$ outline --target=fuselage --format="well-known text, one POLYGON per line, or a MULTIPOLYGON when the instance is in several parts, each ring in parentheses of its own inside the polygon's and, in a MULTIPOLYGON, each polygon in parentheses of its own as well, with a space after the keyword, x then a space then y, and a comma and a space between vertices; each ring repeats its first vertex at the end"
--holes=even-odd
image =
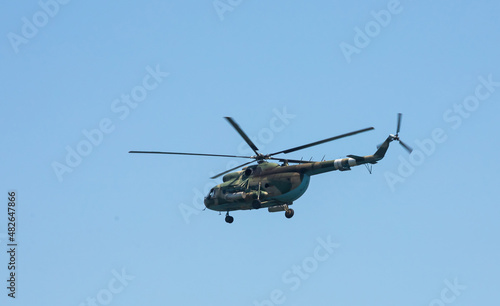
POLYGON ((252 201, 257 200, 261 201, 260 207, 270 207, 285 204, 289 205, 302 196, 308 188, 311 176, 336 170, 343 171, 351 170, 351 167, 366 164, 374 164, 383 158, 394 136, 390 135, 373 155, 361 156, 349 155, 345 158, 318 162, 307 162, 295 165, 289 165, 285 162, 281 165, 272 162, 260 161, 258 165, 248 166, 239 171, 226 174, 223 178, 223 183, 212 188, 204 200, 205 206, 209 209, 217 211, 230 211, 252 209, 252 201))
POLYGON ((240 171, 227 174, 223 177, 223 183, 218 185, 211 189, 204 202, 207 208, 218 211, 227 211, 252 209, 252 201, 257 199, 262 202, 262 207, 267 207, 284 204, 291 204, 303 195, 308 188, 311 176, 335 170, 345 171, 358 164, 355 158, 348 157, 348 158, 319 162, 306 163, 295 165, 280 164, 263 161, 257 165, 247 167, 240 171))
POLYGON ((207 208, 218 211, 222 211, 243 210, 252 208, 251 204, 253 200, 258 199, 262 202, 262 207, 267 207, 285 203, 291 203, 304 194, 309 184, 310 176, 305 173, 291 169, 292 166, 279 165, 275 163, 262 162, 258 165, 247 167, 240 171, 226 174, 223 179, 224 182, 212 188, 209 194, 205 199, 205 204, 207 208))

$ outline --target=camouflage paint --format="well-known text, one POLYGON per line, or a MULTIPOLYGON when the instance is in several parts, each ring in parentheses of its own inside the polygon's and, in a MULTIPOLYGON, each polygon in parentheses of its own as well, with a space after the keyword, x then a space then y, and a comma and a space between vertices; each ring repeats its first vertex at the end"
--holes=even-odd
POLYGON ((348 171, 352 167, 368 163, 375 164, 384 157, 389 145, 395 139, 390 135, 373 155, 361 156, 349 155, 345 158, 319 162, 306 162, 297 165, 279 164, 270 162, 262 161, 258 164, 246 167, 239 171, 226 174, 223 178, 223 183, 216 186, 211 190, 211 194, 205 198, 205 204, 207 208, 217 211, 227 211, 252 209, 252 200, 259 199, 262 203, 262 208, 267 207, 284 204, 291 204, 303 195, 307 189, 310 181, 310 176, 333 171, 348 171))

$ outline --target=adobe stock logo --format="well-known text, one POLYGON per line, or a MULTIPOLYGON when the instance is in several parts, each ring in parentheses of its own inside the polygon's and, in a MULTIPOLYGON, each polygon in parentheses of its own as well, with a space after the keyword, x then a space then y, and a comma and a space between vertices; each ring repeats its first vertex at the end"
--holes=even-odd
MULTIPOLYGON (((317 245, 314 249, 311 256, 305 257, 300 264, 295 264, 293 265, 283 273, 281 279, 283 284, 290 285, 287 289, 291 292, 297 291, 301 286, 305 282, 312 277, 313 274, 317 271, 319 267, 331 257, 332 257, 340 246, 341 245, 333 241, 331 235, 327 235, 326 239, 319 237, 316 239, 317 245)), ((287 300, 286 291, 276 288, 271 291, 266 299, 260 301, 256 300, 252 301, 254 306, 271 306, 284 304, 287 300)))
POLYGON ((445 287, 441 290, 439 298, 433 299, 429 304, 429 306, 443 306, 454 303, 457 298, 461 295, 463 291, 468 288, 464 285, 459 283, 458 279, 454 277, 454 279, 451 283, 448 279, 444 280, 445 287))
POLYGON ((85 302, 80 303, 79 306, 86 306, 109 305, 113 300, 114 296, 122 292, 129 284, 129 282, 136 278, 134 276, 126 273, 124 267, 119 274, 115 269, 111 271, 113 277, 108 283, 106 288, 102 289, 97 293, 95 297, 87 297, 85 302))
POLYGON ((20 34, 17 34, 13 32, 9 32, 7 35, 12 48, 16 54, 19 53, 19 47, 23 44, 28 44, 29 40, 37 36, 39 30, 45 27, 49 22, 51 18, 55 18, 59 12, 62 4, 63 5, 69 4, 70 0, 49 0, 45 1, 41 0, 37 3, 41 9, 34 13, 30 19, 26 17, 21 17, 22 24, 20 34))
MULTIPOLYGON (((82 129, 82 139, 74 146, 67 145, 65 148, 66 152, 66 156, 62 162, 53 161, 51 165, 54 172, 59 182, 62 182, 65 174, 73 172, 84 160, 88 156, 93 152, 94 148, 100 146, 106 137, 114 131, 116 127, 115 122, 111 118, 105 117, 98 122, 97 127, 90 130, 82 129)), ((170 73, 161 71, 159 64, 154 68, 150 66, 144 67, 147 73, 143 76, 142 81, 139 85, 134 86, 127 94, 123 94, 118 98, 111 102, 110 109, 122 121, 129 117, 130 113, 140 105, 145 102, 149 92, 157 88, 170 73)))
POLYGON ((387 10, 383 9, 377 12, 371 11, 373 19, 365 24, 364 30, 357 27, 353 28, 355 33, 353 40, 354 45, 342 41, 339 46, 347 62, 350 63, 353 53, 358 54, 371 43, 371 40, 380 35, 382 28, 386 28, 392 20, 393 15, 396 15, 402 12, 403 8, 398 0, 390 0, 387 5, 387 10))
MULTIPOLYGON (((430 136, 421 140, 414 140, 417 146, 409 156, 403 155, 399 155, 399 165, 395 174, 393 171, 386 171, 384 174, 387 184, 394 193, 395 186, 405 182, 416 170, 420 166, 429 158, 434 154, 441 144, 445 143, 448 139, 449 132, 447 132, 445 128, 437 127, 431 132, 430 136)), ((460 102, 455 104, 444 112, 442 117, 445 123, 449 124, 452 130, 457 130, 462 126, 464 121, 469 119, 486 101, 491 100, 492 95, 500 88, 500 81, 493 80, 493 74, 486 76, 478 76, 478 83, 475 87, 474 92, 467 96, 460 102)))
POLYGON ((224 21, 224 16, 227 12, 231 12, 243 2, 243 0, 214 0, 213 2, 213 6, 220 20, 220 21, 224 21))

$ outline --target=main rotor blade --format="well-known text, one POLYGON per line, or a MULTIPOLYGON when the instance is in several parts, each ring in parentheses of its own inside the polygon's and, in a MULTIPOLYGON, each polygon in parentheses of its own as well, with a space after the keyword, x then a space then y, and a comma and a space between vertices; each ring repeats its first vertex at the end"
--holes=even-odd
POLYGON ((413 149, 409 146, 400 140, 399 139, 399 143, 410 153, 412 153, 413 149))
POLYGON ((400 130, 401 123, 402 117, 402 113, 398 113, 397 125, 397 129, 396 134, 397 136, 400 130))
POLYGON ((274 153, 268 155, 270 156, 278 154, 283 153, 285 154, 304 149, 310 147, 325 143, 331 141, 342 138, 354 135, 360 133, 375 129, 372 127, 368 127, 370 128, 367 128, 348 133, 336 136, 322 140, 311 143, 304 145, 281 151, 274 153))
POLYGON ((256 146, 245 133, 234 120, 230 117, 225 117, 226 121, 227 120, 246 142, 256 154, 257 155, 259 155, 258 150, 258 149, 256 146))
POLYGON ((203 156, 222 157, 241 158, 252 158, 254 157, 246 156, 229 155, 217 154, 211 154, 197 153, 193 153, 173 152, 168 152, 150 151, 129 151, 129 153, 137 153, 156 154, 162 154, 181 155, 186 155, 203 156))
POLYGON ((297 163, 301 164, 306 163, 314 163, 317 161, 310 161, 298 160, 282 158, 269 157, 268 159, 271 160, 276 160, 281 162, 285 162, 286 161, 292 163, 297 163))
POLYGON ((214 179, 219 177, 225 174, 242 167, 244 166, 252 163, 255 162, 254 160, 252 161, 242 164, 230 169, 216 175, 212 177, 210 178, 213 179, 214 179))

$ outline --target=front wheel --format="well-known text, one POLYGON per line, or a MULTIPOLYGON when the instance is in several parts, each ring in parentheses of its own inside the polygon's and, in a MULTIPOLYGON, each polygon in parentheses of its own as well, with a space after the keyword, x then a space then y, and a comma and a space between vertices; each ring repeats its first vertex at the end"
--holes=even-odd
POLYGON ((230 224, 231 223, 235 220, 234 219, 232 216, 227 215, 225 218, 225 221, 230 224))
POLYGON ((292 209, 288 209, 285 213, 285 217, 289 219, 293 217, 294 213, 294 210, 292 209))

